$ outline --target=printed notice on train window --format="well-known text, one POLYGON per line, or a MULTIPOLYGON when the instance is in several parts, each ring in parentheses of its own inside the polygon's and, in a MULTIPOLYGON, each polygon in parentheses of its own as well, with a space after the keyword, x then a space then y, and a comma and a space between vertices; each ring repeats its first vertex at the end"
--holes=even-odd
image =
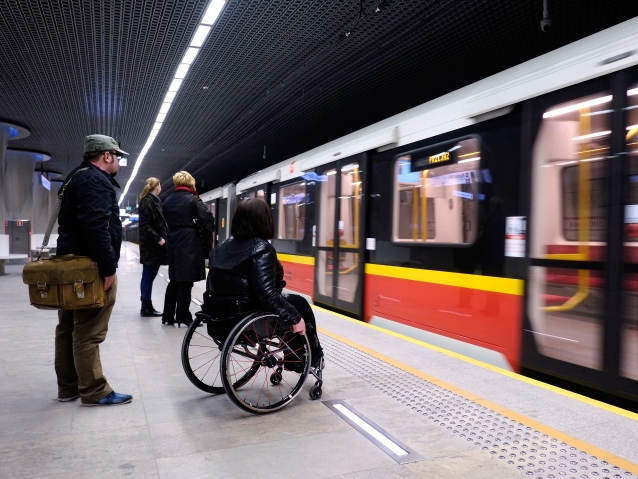
POLYGON ((505 245, 505 256, 512 257, 525 257, 526 231, 526 217, 522 216, 515 217, 507 217, 506 220, 505 245))

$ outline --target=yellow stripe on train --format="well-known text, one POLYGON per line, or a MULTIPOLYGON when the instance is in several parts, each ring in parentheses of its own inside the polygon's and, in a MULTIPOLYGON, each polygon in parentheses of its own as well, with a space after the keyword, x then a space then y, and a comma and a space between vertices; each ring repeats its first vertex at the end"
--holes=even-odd
POLYGON ((285 262, 315 266, 315 258, 311 256, 305 256, 277 253, 277 256, 280 261, 285 262))
POLYGON ((524 289, 524 281, 516 279, 447 272, 409 268, 372 264, 366 263, 365 268, 366 274, 423 282, 449 286, 453 286, 485 291, 501 293, 522 296, 524 289))

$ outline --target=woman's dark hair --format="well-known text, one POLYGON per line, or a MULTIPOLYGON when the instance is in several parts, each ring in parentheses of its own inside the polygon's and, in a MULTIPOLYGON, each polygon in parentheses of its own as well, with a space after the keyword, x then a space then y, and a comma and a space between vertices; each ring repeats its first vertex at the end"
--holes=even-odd
POLYGON ((264 200, 260 199, 248 199, 239 203, 236 208, 233 217, 231 227, 231 234, 234 238, 242 240, 249 239, 256 237, 268 240, 274 238, 274 230, 272 216, 270 208, 264 200))

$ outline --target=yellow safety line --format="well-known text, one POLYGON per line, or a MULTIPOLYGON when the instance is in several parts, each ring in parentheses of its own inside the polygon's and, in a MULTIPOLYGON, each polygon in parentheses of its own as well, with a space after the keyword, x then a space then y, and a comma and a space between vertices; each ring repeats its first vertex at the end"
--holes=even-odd
POLYGON ((447 272, 390 266, 366 263, 365 268, 366 274, 416 281, 449 286, 468 288, 478 290, 522 296, 524 287, 524 281, 516 279, 447 272))
POLYGON ((372 356, 402 370, 476 403, 493 411, 534 429, 541 433, 572 446, 600 459, 610 463, 634 474, 638 474, 638 465, 602 449, 568 435, 562 432, 490 401, 407 365, 387 356, 321 328, 317 328, 319 332, 347 345, 372 356))
POLYGON ((369 324, 326 309, 313 304, 312 307, 319 309, 361 326, 367 327, 429 349, 455 358, 474 365, 532 385, 564 396, 619 415, 638 422, 638 414, 564 389, 513 372, 472 358, 410 337, 378 326, 369 324))
POLYGON ((280 261, 299 264, 309 265, 314 266, 315 264, 315 258, 311 256, 290 255, 290 254, 277 253, 277 256, 280 261))

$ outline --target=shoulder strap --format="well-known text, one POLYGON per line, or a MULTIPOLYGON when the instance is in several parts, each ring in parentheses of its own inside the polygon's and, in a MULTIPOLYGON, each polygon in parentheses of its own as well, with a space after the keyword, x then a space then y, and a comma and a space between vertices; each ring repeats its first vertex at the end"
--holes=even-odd
POLYGON ((48 244, 50 235, 56 220, 57 220, 61 206, 61 203, 65 192, 68 185, 76 174, 82 171, 88 170, 90 168, 88 167, 78 169, 70 178, 69 177, 63 185, 59 194, 47 227, 43 242, 38 253, 37 261, 39 261, 43 250, 48 244))

